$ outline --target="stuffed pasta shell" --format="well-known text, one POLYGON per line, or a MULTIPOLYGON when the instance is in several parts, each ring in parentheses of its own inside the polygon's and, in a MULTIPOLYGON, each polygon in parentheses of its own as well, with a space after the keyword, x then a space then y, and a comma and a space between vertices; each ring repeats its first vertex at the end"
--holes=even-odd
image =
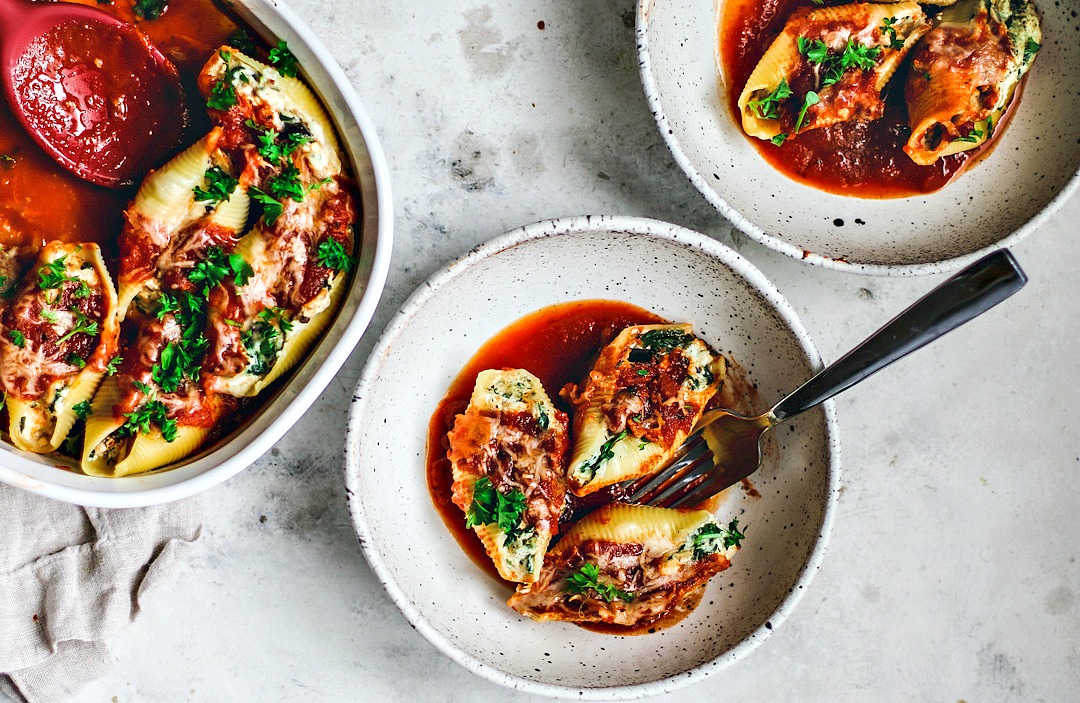
POLYGON ((931 165, 942 157, 979 147, 991 138, 1014 96, 1020 81, 1031 67, 1042 41, 1039 19, 1031 0, 964 0, 942 12, 936 27, 924 37, 913 53, 911 68, 904 88, 912 134, 903 149, 916 164, 931 165))
POLYGON ((42 249, 35 263, 15 288, 2 316, 3 333, 0 337, 0 382, 6 395, 11 440, 19 449, 39 453, 57 450, 89 406, 89 402, 115 353, 118 343, 117 295, 97 245, 52 242, 42 249))
POLYGON ((555 407, 537 377, 522 368, 480 371, 466 413, 458 415, 448 436, 450 448, 448 454, 453 476, 452 502, 466 514, 466 524, 476 532, 502 578, 516 582, 533 582, 540 572, 549 543, 557 531, 565 503, 565 464, 569 446, 567 415, 555 407))
POLYGON ((881 93, 911 48, 931 27, 919 5, 914 2, 893 3, 858 3, 795 11, 755 67, 741 93, 738 103, 743 129, 750 136, 780 144, 807 130, 825 127, 840 122, 877 120, 884 114, 885 104, 881 93))
POLYGON ((724 379, 726 368, 725 360, 694 334, 689 324, 631 326, 625 329, 601 351, 587 378, 581 384, 569 386, 563 391, 573 407, 573 448, 568 471, 568 484, 575 495, 584 496, 609 485, 652 473, 666 463, 686 438, 724 379))
POLYGON ((354 228, 358 215, 333 128, 323 110, 306 85, 225 46, 203 69, 199 82, 224 133, 222 144, 233 163, 242 164, 240 178, 260 215, 234 251, 253 269, 246 280, 228 284, 219 293, 221 304, 211 304, 211 351, 208 361, 215 391, 241 397, 255 395, 300 361, 329 324, 344 295, 355 246, 354 228))
POLYGON ((201 369, 207 345, 205 333, 205 299, 189 290, 160 294, 156 311, 150 314, 140 314, 136 341, 128 349, 116 375, 105 382, 95 397, 86 422, 81 467, 89 475, 118 477, 147 471, 177 461, 194 452, 209 436, 215 425, 236 408, 235 399, 206 391, 201 369))
POLYGON ((537 621, 554 620, 633 627, 648 626, 669 617, 679 617, 692 608, 707 581, 729 566, 744 537, 735 518, 724 526, 706 510, 687 511, 610 502, 576 523, 549 552, 538 581, 520 586, 508 602, 513 609, 537 621))
POLYGON ((126 213, 126 223, 120 237, 120 271, 118 276, 120 315, 122 320, 138 294, 145 292, 151 299, 177 275, 177 269, 190 268, 212 246, 232 247, 244 231, 249 211, 249 199, 235 174, 236 169, 226 153, 217 148, 224 132, 215 129, 144 180, 126 213))

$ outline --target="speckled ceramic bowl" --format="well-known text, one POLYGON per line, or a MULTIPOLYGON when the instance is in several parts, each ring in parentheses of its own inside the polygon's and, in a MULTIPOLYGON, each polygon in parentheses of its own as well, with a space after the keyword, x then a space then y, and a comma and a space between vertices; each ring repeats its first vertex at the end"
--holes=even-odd
POLYGON ((85 505, 120 508, 151 505, 184 498, 218 484, 242 470, 273 446, 322 393, 359 341, 378 304, 388 271, 393 237, 393 217, 388 168, 376 132, 346 76, 307 26, 287 7, 258 0, 232 0, 229 7, 272 44, 284 38, 299 59, 305 77, 324 102, 338 130, 359 186, 362 211, 359 236, 361 249, 348 294, 337 317, 305 360, 247 423, 221 441, 180 462, 152 472, 120 478, 94 477, 57 467, 50 457, 18 451, 5 442, 0 442, 0 481, 54 499, 85 505))
POLYGON ((922 275, 957 269, 998 248, 1012 245, 1038 228, 1080 181, 1080 90, 1074 76, 1080 64, 1080 6, 1076 0, 1035 0, 1042 17, 1044 45, 1033 67, 1018 111, 988 158, 938 192, 924 196, 887 200, 862 199, 828 194, 793 181, 770 167, 748 140, 729 111, 726 91, 742 89, 718 83, 716 4, 725 0, 639 0, 637 19, 638 55, 645 92, 662 134, 680 166, 710 203, 749 237, 784 254, 831 268, 877 275, 922 275))
POLYGON ((820 562, 837 495, 839 451, 833 405, 827 403, 776 434, 780 451, 752 480, 762 496, 755 498, 739 487, 732 489, 717 514, 739 516, 748 536, 732 567, 714 578, 700 607, 678 626, 650 635, 627 637, 598 634, 564 623, 534 623, 505 606, 510 591, 481 571, 462 550, 432 504, 424 477, 428 421, 453 379, 482 343, 520 317, 548 305, 580 299, 616 299, 647 308, 669 319, 692 322, 699 333, 744 366, 759 387, 762 404, 771 404, 812 375, 821 364, 812 343, 789 304, 763 275, 739 255, 708 237, 669 224, 636 218, 586 217, 536 223, 499 237, 438 272, 409 299, 374 349, 357 387, 346 442, 345 476, 350 507, 360 543, 373 570, 414 627, 456 662, 493 681, 529 692, 591 700, 646 697, 693 682, 745 656, 785 619, 820 562))

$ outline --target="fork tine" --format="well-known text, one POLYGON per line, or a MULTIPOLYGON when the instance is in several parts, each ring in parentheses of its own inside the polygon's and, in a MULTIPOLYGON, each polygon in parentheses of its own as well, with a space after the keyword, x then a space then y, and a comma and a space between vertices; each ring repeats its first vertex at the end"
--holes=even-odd
POLYGON ((684 470, 699 458, 709 453, 708 445, 700 435, 690 437, 678 451, 681 455, 656 474, 633 482, 626 490, 626 499, 631 502, 638 503, 652 502, 650 496, 667 485, 670 481, 678 478, 684 470))
POLYGON ((674 476, 663 486, 661 491, 649 499, 648 503, 661 507, 672 507, 685 493, 693 491, 701 484, 709 480, 709 473, 713 467, 712 454, 707 452, 688 464, 678 476, 674 476))

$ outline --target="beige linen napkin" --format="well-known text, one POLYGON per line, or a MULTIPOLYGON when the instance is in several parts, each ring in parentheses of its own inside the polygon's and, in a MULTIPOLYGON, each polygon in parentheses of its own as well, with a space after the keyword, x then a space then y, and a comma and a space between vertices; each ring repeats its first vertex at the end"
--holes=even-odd
POLYGON ((200 497, 149 508, 112 510, 77 506, 50 500, 0 484, 0 690, 17 700, 39 703, 62 701, 109 670, 112 660, 103 639, 118 633, 138 612, 143 596, 172 572, 178 560, 199 536, 203 517, 200 497))

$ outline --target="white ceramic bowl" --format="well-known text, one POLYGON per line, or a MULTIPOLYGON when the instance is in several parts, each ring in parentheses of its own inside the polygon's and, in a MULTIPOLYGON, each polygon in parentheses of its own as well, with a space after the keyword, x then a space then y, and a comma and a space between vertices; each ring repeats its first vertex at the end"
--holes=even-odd
POLYGON ((54 466, 48 458, 19 451, 6 443, 0 443, 0 481, 49 497, 78 504, 106 507, 144 506, 180 499, 212 487, 241 471, 266 451, 299 419, 326 387, 356 345, 375 311, 388 272, 393 236, 393 215, 388 169, 375 130, 347 78, 326 49, 299 18, 283 4, 269 4, 259 0, 234 0, 229 6, 265 39, 285 39, 299 60, 307 80, 323 100, 338 129, 359 184, 362 210, 360 241, 361 251, 349 293, 337 318, 305 362, 293 372, 290 379, 239 431, 173 468, 135 476, 113 479, 87 476, 54 466))
POLYGON ((519 317, 549 305, 580 299, 616 299, 647 308, 668 319, 692 322, 702 336, 746 367, 759 388, 762 402, 771 404, 813 374, 820 364, 817 352, 791 307, 757 269, 715 240, 664 222, 624 217, 583 217, 542 222, 512 231, 484 245, 430 278, 405 304, 375 348, 358 383, 348 427, 345 472, 349 504, 361 546, 376 575, 415 628, 455 661, 489 680, 530 692, 592 700, 640 697, 665 692, 694 681, 743 657, 785 619, 819 564, 830 525, 839 481, 839 450, 833 405, 829 402, 776 433, 780 456, 752 478, 762 497, 752 499, 740 487, 731 490, 719 514, 739 515, 748 537, 732 566, 713 580, 700 607, 681 624, 658 633, 636 637, 601 635, 564 623, 533 623, 504 605, 510 593, 473 564, 444 525, 429 496, 424 475, 428 422, 451 382, 482 343, 519 317))
POLYGON ((878 200, 837 196, 801 184, 772 169, 752 146, 729 111, 726 91, 742 88, 719 84, 715 54, 717 38, 715 5, 725 0, 639 0, 637 19, 638 55, 644 90, 658 126, 679 165, 709 202, 749 237, 783 254, 831 268, 877 275, 922 275, 958 269, 996 248, 1010 246, 1037 229, 1080 182, 1080 92, 1073 87, 1080 60, 1078 0, 1036 0, 1044 32, 1043 45, 1028 80, 1019 110, 989 157, 937 193, 910 198, 878 200))

